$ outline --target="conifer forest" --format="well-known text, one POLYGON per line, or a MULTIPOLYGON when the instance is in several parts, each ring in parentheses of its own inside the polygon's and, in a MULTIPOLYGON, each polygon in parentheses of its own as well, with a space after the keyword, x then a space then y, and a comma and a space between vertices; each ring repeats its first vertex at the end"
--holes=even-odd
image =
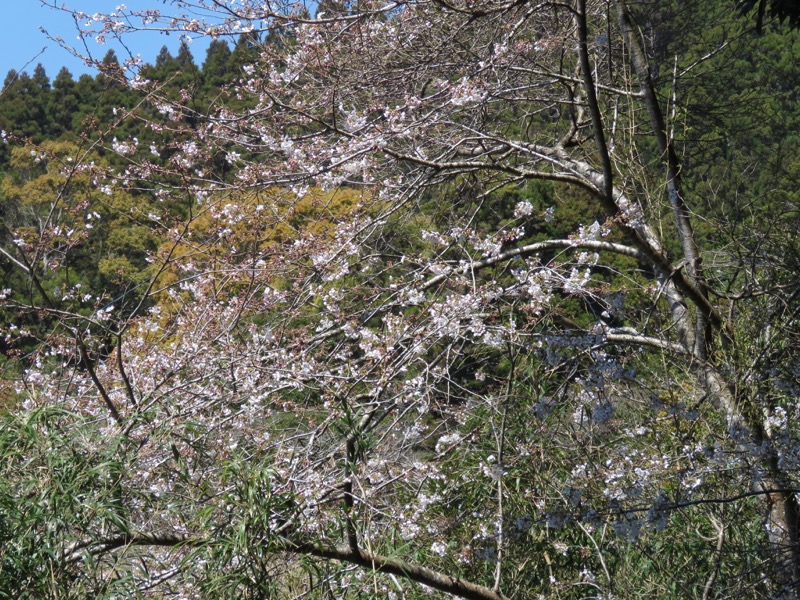
POLYGON ((78 31, 58 32, 66 56, 104 39, 123 43, 92 64, 92 74, 48 73, 41 65, 4 75, 0 104, 0 599, 371 599, 574 600, 790 599, 800 597, 800 10, 792 0, 150 0, 150 9, 81 13, 81 1, 41 0, 52 10, 72 13, 78 31), (137 35, 148 29, 183 39, 175 56, 165 47, 151 65, 137 57, 137 35), (206 38, 204 56, 193 56, 191 39, 206 38))

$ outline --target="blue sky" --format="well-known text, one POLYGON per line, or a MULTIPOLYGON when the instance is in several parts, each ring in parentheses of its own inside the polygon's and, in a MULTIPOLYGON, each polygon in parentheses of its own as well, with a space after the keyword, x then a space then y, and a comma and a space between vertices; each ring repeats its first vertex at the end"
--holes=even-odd
MULTIPOLYGON (((40 26, 45 28, 54 36, 61 36, 67 43, 78 46, 77 33, 74 21, 68 14, 41 5, 39 0, 0 0, 0 12, 3 16, 4 23, 0 37, 0 87, 9 69, 24 70, 31 74, 37 63, 41 62, 51 80, 55 77, 61 67, 66 66, 76 78, 82 73, 93 73, 82 61, 71 55, 39 31, 40 26)), ((174 55, 180 44, 177 34, 168 36, 154 33, 136 33, 128 39, 128 46, 134 54, 140 54, 144 62, 153 62, 161 47, 166 44, 174 55)), ((70 7, 90 14, 101 11, 110 12, 119 4, 124 2, 130 9, 145 8, 159 8, 168 10, 160 0, 58 0, 59 4, 66 4, 70 7)), ((128 55, 125 50, 111 42, 101 46, 90 39, 88 48, 96 58, 102 58, 111 47, 121 58, 128 55)), ((195 42, 191 47, 196 62, 201 65, 209 42, 201 40, 195 42)))

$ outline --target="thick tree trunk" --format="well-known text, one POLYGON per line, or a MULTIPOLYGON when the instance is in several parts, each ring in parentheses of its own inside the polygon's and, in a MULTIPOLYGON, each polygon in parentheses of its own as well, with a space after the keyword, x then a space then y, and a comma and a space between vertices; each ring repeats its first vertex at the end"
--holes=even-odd
MULTIPOLYGON (((800 507, 789 478, 781 469, 777 451, 764 429, 758 407, 750 407, 749 411, 738 401, 724 374, 708 363, 708 350, 712 334, 728 336, 729 332, 707 318, 706 312, 697 307, 694 334, 682 340, 688 352, 697 360, 699 380, 709 398, 724 412, 730 437, 747 450, 760 474, 759 479, 753 482, 754 491, 761 494, 765 503, 765 525, 769 541, 775 552, 774 584, 784 590, 798 587, 800 583, 800 544, 798 538, 800 519, 800 507)), ((680 166, 671 141, 667 135, 666 125, 643 49, 624 0, 618 0, 615 4, 618 24, 624 38, 646 107, 651 127, 660 149, 666 172, 666 190, 675 221, 691 283, 708 304, 708 287, 702 271, 701 261, 682 188, 680 166)), ((684 310, 672 313, 679 329, 689 329, 688 312, 684 310)))
POLYGON ((740 440, 740 444, 758 464, 754 465, 761 474, 759 478, 753 481, 753 491, 762 495, 765 503, 765 529, 775 557, 775 569, 772 578, 777 587, 796 590, 800 584, 800 505, 789 478, 780 467, 778 453, 757 417, 748 418, 741 410, 732 390, 720 373, 712 367, 701 368, 701 381, 709 397, 725 414, 730 436, 735 440, 740 440))
MULTIPOLYGON (((665 168, 667 194, 674 218, 687 268, 691 281, 702 294, 706 294, 707 286, 702 267, 700 253, 696 243, 689 210, 685 202, 681 180, 681 167, 671 139, 668 138, 666 122, 658 100, 648 63, 624 1, 620 0, 616 5, 618 23, 630 55, 632 66, 637 76, 651 126, 658 145, 665 168)), ((696 314, 694 345, 693 352, 704 360, 707 356, 707 341, 710 324, 701 310, 696 314)))

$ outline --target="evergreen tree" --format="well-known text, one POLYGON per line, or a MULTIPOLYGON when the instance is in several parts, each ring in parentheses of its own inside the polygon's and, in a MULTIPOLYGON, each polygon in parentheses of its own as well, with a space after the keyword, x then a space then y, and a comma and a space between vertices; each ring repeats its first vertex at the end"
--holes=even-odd
POLYGON ((230 57, 228 70, 235 76, 241 75, 242 67, 256 61, 259 57, 260 39, 257 32, 248 32, 240 35, 230 57))
POLYGON ((3 89, 5 89, 12 85, 18 78, 19 74, 16 70, 12 68, 8 71, 3 84, 3 89))
POLYGON ((23 71, 14 80, 10 71, 7 77, 3 95, 0 99, 0 111, 4 117, 3 128, 7 131, 21 137, 29 138, 36 142, 41 141, 43 132, 42 121, 44 117, 41 107, 41 89, 34 84, 28 73, 23 71))
POLYGON ((163 45, 156 57, 154 64, 148 64, 143 66, 141 70, 142 76, 155 81, 164 82, 168 80, 178 69, 178 65, 176 60, 170 52, 168 46, 163 45))
POLYGON ((209 46, 207 51, 206 56, 202 69, 202 74, 203 86, 206 91, 219 88, 231 81, 230 72, 231 49, 225 40, 213 40, 209 46))
POLYGON ((170 88, 180 89, 195 85, 198 79, 199 71, 188 44, 183 42, 180 47, 177 56, 173 56, 166 45, 162 47, 157 56, 154 65, 147 65, 142 68, 142 74, 147 78, 165 84, 170 88))
POLYGON ((51 88, 49 77, 47 75, 44 66, 40 63, 38 63, 34 70, 31 80, 33 86, 44 93, 49 92, 51 88))
POLYGON ((320 19, 337 17, 345 15, 349 13, 348 2, 345 0, 321 0, 317 6, 315 17, 320 19))
POLYGON ((71 73, 66 67, 62 67, 53 82, 53 87, 50 99, 49 109, 52 123, 51 134, 55 137, 73 130, 73 117, 79 112, 80 104, 76 89, 76 83, 71 73))
POLYGON ((164 68, 174 63, 174 58, 171 54, 167 46, 163 45, 160 50, 156 58, 155 65, 156 68, 164 68))
POLYGON ((102 80, 103 78, 117 80, 122 73, 122 68, 114 50, 110 48, 99 65, 99 72, 97 76, 98 80, 102 80))
POLYGON ((177 55, 174 62, 177 68, 176 78, 173 84, 177 88, 191 92, 192 97, 196 97, 197 91, 200 85, 200 71, 195 61, 189 45, 184 40, 181 44, 177 55))
POLYGON ((185 71, 197 70, 197 67, 189 45, 184 40, 181 44, 175 60, 180 70, 185 71))
POLYGON ((52 129, 52 115, 49 109, 51 90, 51 86, 49 78, 43 65, 40 63, 35 67, 33 75, 30 80, 30 92, 28 98, 33 119, 38 123, 38 131, 35 135, 37 141, 43 141, 47 135, 49 135, 52 129))
POLYGON ((800 28, 800 4, 795 0, 738 0, 737 5, 738 10, 743 14, 750 13, 757 5, 756 16, 757 29, 761 31, 765 16, 776 18, 782 23, 788 22, 790 28, 800 28))
POLYGON ((72 129, 76 131, 83 131, 92 121, 96 121, 96 114, 97 98, 101 88, 96 79, 88 74, 81 74, 75 85, 75 96, 79 104, 78 111, 72 117, 72 129))
MULTIPOLYGON (((123 71, 113 50, 109 50, 102 62, 101 70, 95 78, 101 89, 101 93, 97 96, 96 105, 100 125, 108 125, 115 124, 119 117, 119 111, 136 103, 135 93, 126 83, 123 71)), ((126 135, 136 125, 129 123, 118 132, 122 136, 126 135)))

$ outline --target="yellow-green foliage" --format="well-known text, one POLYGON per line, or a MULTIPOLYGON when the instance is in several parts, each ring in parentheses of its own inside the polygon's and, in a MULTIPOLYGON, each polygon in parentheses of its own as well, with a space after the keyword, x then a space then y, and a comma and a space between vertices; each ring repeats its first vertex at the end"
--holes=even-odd
MULTIPOLYGON (((268 188, 250 192, 235 192, 213 198, 198 208, 195 214, 185 225, 180 238, 163 242, 157 253, 156 263, 160 271, 153 289, 164 319, 178 309, 186 294, 167 294, 184 277, 233 265, 259 264, 262 268, 273 267, 270 285, 279 289, 285 285, 288 272, 295 264, 289 264, 280 256, 289 245, 300 239, 306 239, 314 243, 328 242, 335 236, 336 226, 363 208, 368 198, 362 191, 344 188, 332 191, 310 188, 301 197, 291 191, 278 188, 268 188)), ((225 297, 237 295, 240 285, 233 279, 220 278, 219 295, 225 297)))
POLYGON ((20 238, 35 248, 33 255, 42 259, 44 272, 58 268, 59 276, 73 282, 82 281, 98 292, 117 293, 141 282, 148 267, 147 257, 159 244, 159 235, 150 224, 152 201, 147 198, 103 186, 99 178, 103 163, 99 156, 87 153, 71 142, 49 141, 39 145, 12 148, 9 173, 3 180, 1 189, 5 202, 6 225, 20 238))

